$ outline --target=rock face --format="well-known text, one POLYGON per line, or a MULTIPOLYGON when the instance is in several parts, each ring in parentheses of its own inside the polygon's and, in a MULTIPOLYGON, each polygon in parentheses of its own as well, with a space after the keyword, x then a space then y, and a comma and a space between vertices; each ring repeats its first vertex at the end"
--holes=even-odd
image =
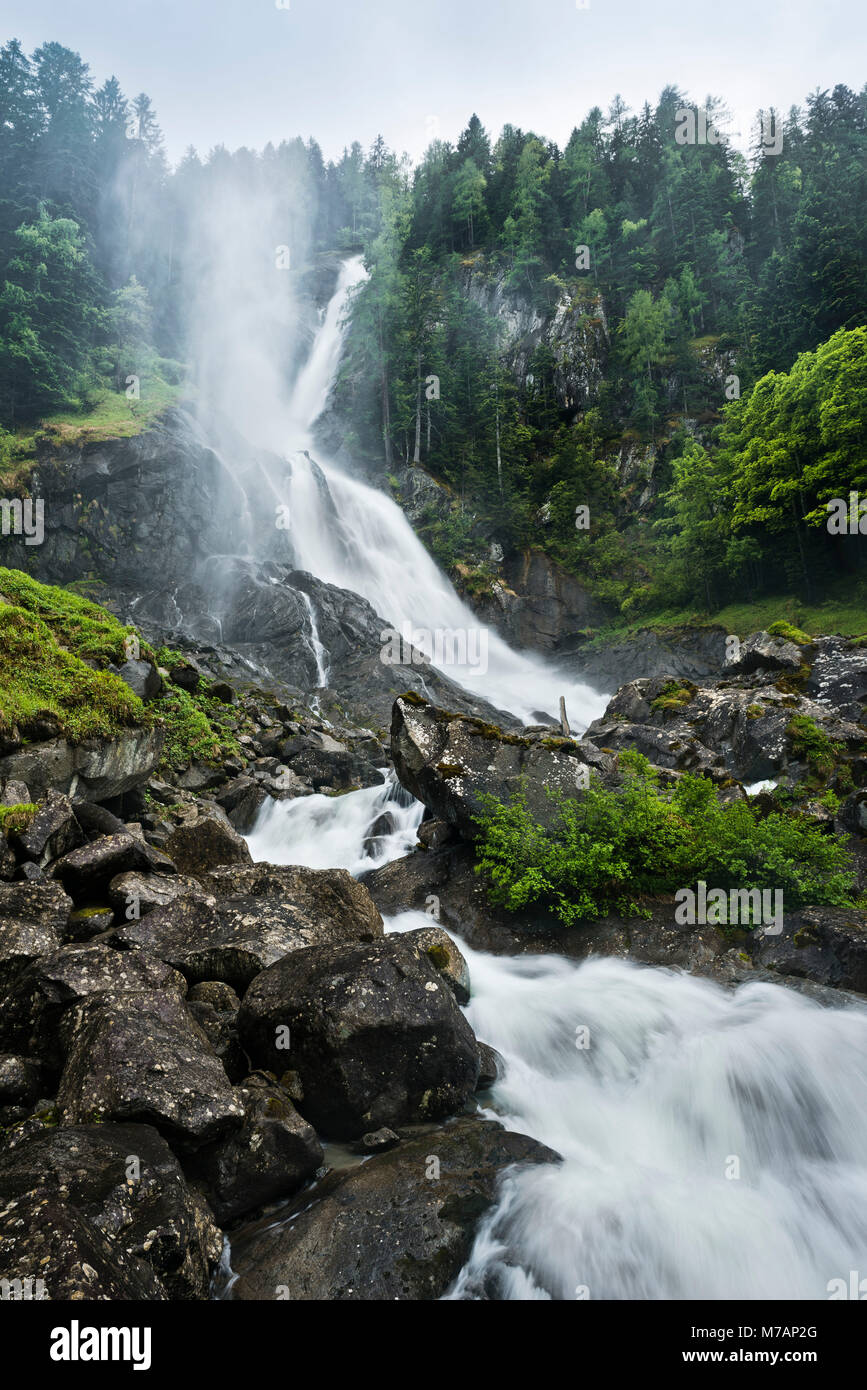
POLYGON ((226 1074, 206 1038, 177 995, 144 991, 97 994, 75 1007, 70 1020, 70 1047, 58 1094, 58 1106, 63 1124, 87 1123, 95 1119, 152 1123, 176 1144, 189 1150, 216 1139, 242 1122, 243 1111, 235 1099, 226 1074))
POLYGON ((441 1298, 469 1256, 477 1223, 494 1199, 499 1175, 513 1164, 557 1162, 558 1155, 526 1136, 510 1133, 493 1122, 465 1116, 450 1125, 409 1138, 389 1152, 378 1154, 347 1174, 328 1177, 310 1194, 304 1193, 305 1209, 293 1219, 239 1233, 233 1242, 232 1265, 238 1276, 231 1297, 244 1300, 288 1298, 295 1300, 429 1300, 441 1298))
POLYGON ((475 818, 482 810, 482 793, 507 802, 524 784, 529 808, 541 822, 548 822, 557 812, 546 790, 578 797, 591 768, 607 778, 615 774, 615 760, 591 744, 551 736, 550 731, 511 734, 472 718, 447 713, 423 702, 395 701, 391 734, 392 755, 401 784, 428 807, 434 816, 450 824, 465 838, 472 839, 479 833, 475 818))
POLYGON ((610 610, 592 596, 577 578, 566 571, 542 551, 530 550, 506 557, 500 568, 500 575, 492 582, 490 590, 472 600, 472 605, 481 618, 499 631, 506 640, 518 647, 547 653, 559 661, 574 652, 576 644, 575 634, 589 627, 600 626, 610 619, 610 610))
POLYGON ((390 936, 370 945, 314 947, 292 953, 256 978, 242 1001, 238 1024, 242 1043, 256 1063, 276 1073, 289 1069, 298 1072, 304 1093, 300 1110, 324 1136, 350 1139, 381 1126, 438 1118, 458 1110, 473 1091, 480 1070, 476 1041, 449 987, 427 955, 402 936, 390 936))
POLYGON ((571 655, 564 653, 561 659, 563 666, 602 690, 616 690, 626 682, 640 678, 668 677, 698 680, 720 673, 725 661, 727 632, 721 627, 695 627, 688 626, 666 629, 642 629, 625 638, 613 637, 580 643, 571 655))
POLYGON ((53 1128, 4 1153, 0 1151, 0 1206, 41 1186, 110 1242, 113 1250, 134 1267, 139 1262, 151 1268, 171 1298, 204 1299, 222 1247, 221 1235, 203 1199, 188 1187, 179 1164, 163 1138, 148 1124, 108 1124, 53 1128))
POLYGON ((49 863, 81 845, 84 836, 73 807, 68 798, 52 790, 36 811, 26 829, 12 834, 12 842, 23 857, 44 867, 49 863))
POLYGON ((278 1083, 262 1075, 247 1077, 235 1094, 245 1111, 242 1129, 199 1151, 192 1162, 192 1170, 205 1185, 211 1205, 218 1219, 224 1224, 258 1207, 293 1193, 318 1169, 323 1160, 323 1150, 312 1127, 298 1114, 289 1095, 278 1083))
POLYGON ((110 740, 90 739, 74 745, 61 737, 24 746, 0 758, 0 779, 18 779, 26 783, 34 799, 43 799, 51 789, 73 797, 102 801, 118 796, 144 784, 159 762, 165 735, 161 728, 124 730, 110 740))

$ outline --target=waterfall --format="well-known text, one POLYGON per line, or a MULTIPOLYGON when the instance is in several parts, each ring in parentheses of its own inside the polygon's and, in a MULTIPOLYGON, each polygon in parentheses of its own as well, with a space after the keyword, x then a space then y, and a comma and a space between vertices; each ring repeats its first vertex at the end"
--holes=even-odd
POLYGON ((434 665, 474 693, 527 722, 536 722, 539 713, 555 711, 563 694, 573 729, 580 730, 604 711, 606 698, 532 654, 515 652, 495 631, 483 628, 423 546, 399 507, 387 495, 350 477, 314 450, 313 429, 329 398, 341 356, 347 306, 352 293, 366 276, 360 256, 344 261, 338 283, 290 399, 291 477, 288 483, 289 538, 296 567, 366 598, 389 626, 426 654, 430 645, 434 665), (436 661, 435 634, 445 634, 446 661, 436 661))
POLYGON ((310 626, 310 647, 316 661, 318 687, 326 687, 328 680, 329 669, 326 650, 320 639, 315 609, 312 600, 308 594, 302 590, 299 592, 307 608, 310 626))
POLYGON ((276 864, 296 864, 318 869, 343 868, 355 873, 387 863, 408 853, 416 845, 416 833, 425 809, 402 789, 393 772, 383 772, 383 784, 338 797, 315 795, 288 800, 266 802, 247 841, 254 858, 276 864))

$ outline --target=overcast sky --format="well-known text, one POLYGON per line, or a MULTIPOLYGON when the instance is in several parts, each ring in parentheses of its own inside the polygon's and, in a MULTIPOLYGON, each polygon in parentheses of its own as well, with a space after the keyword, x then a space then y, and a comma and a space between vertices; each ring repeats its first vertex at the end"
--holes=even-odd
POLYGON ((859 0, 592 0, 584 10, 572 0, 0 0, 2 38, 19 37, 27 51, 50 39, 79 51, 98 82, 115 73, 128 97, 144 89, 153 100, 173 162, 192 143, 203 155, 215 144, 261 148, 268 140, 314 135, 328 157, 338 157, 344 145, 358 138, 366 147, 380 131, 391 146, 418 159, 433 134, 454 141, 474 109, 495 135, 506 120, 564 144, 571 129, 594 104, 606 109, 617 91, 633 109, 655 98, 666 83, 676 83, 698 102, 710 92, 725 98, 745 138, 755 109, 773 105, 785 111, 815 88, 843 83, 860 90, 866 78, 867 4, 859 0))

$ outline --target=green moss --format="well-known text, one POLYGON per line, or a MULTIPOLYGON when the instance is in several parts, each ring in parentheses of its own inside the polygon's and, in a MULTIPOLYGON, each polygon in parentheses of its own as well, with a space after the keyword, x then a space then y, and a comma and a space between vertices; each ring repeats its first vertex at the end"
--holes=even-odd
POLYGON ((427 954, 431 961, 438 970, 445 970, 449 965, 449 951, 441 944, 435 944, 427 949, 427 954))
POLYGON ((783 638, 797 645, 803 646, 812 644, 813 638, 807 633, 784 620, 779 620, 772 623, 767 629, 769 635, 783 638))
POLYGON ((746 717, 751 720, 761 717, 765 712, 763 707, 758 704, 750 704, 746 710, 746 717))
POLYGON ((178 687, 170 686, 153 705, 165 727, 166 734, 162 761, 165 768, 175 771, 183 770, 193 762, 216 764, 224 757, 239 753, 240 749, 237 739, 219 724, 219 715, 225 707, 203 695, 192 695, 178 687))
POLYGON ((785 729, 791 740, 794 753, 805 760, 813 773, 824 782, 831 777, 837 764, 844 752, 842 745, 833 742, 823 730, 809 717, 802 715, 794 715, 785 729))
MULTIPOLYGON (((125 643, 130 636, 135 636, 135 628, 123 626, 116 617, 89 600, 69 590, 40 583, 20 570, 0 568, 0 599, 35 616, 43 622, 60 645, 82 660, 94 660, 102 664, 122 664, 126 659, 125 643)), ((140 645, 143 657, 153 659, 153 652, 143 641, 140 645)))
POLYGON ((697 692, 697 687, 689 681, 672 681, 668 682, 658 696, 651 704, 651 709, 656 712, 680 712, 693 699, 697 692))
POLYGON ((24 831, 29 825, 37 809, 36 805, 32 803, 21 803, 16 805, 0 807, 0 830, 4 833, 24 831))
MULTIPOLYGON (((75 744, 91 737, 115 737, 122 729, 146 726, 152 722, 147 709, 120 678, 110 672, 92 669, 70 645, 81 639, 88 655, 97 641, 111 641, 113 635, 108 626, 100 636, 96 623, 85 632, 70 630, 64 643, 47 622, 18 606, 0 607, 0 649, 4 654, 0 675, 0 732, 11 733, 15 728, 26 738, 36 725, 48 721, 57 725, 61 733, 75 744)), ((55 618, 57 633, 62 629, 55 618)), ((117 624, 118 633, 126 632, 117 624)))

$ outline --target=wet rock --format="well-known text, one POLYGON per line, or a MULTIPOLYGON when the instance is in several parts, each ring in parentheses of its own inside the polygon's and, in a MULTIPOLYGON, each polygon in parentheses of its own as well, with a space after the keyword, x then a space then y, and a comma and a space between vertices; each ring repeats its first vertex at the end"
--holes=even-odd
POLYGON ((503 1073, 505 1065, 501 1056, 492 1046, 479 1041, 480 1069, 476 1091, 480 1092, 491 1088, 503 1073))
POLYGON ((2 884, 0 888, 0 996, 8 991, 26 967, 41 956, 57 949, 68 924, 72 903, 59 884, 2 884))
POLYGON ((352 1142, 350 1148, 355 1152, 367 1155, 377 1153, 386 1152, 395 1147, 401 1142, 400 1136, 392 1130, 385 1126, 377 1130, 366 1133, 358 1140, 352 1142))
POLYGON ((292 1194, 320 1167, 324 1154, 314 1130, 297 1112, 288 1093, 277 1082, 253 1074, 236 1091, 236 1097, 244 1110, 243 1126, 223 1139, 198 1151, 191 1163, 191 1170, 204 1185, 211 1206, 222 1225, 267 1203, 292 1194))
POLYGON ((6 1105, 12 1102, 24 1102, 32 1100, 38 1096, 41 1078, 41 1068, 34 1059, 10 1053, 0 1053, 0 1104, 6 1105))
POLYGON ((449 823, 463 838, 472 839, 480 832, 475 818, 482 810, 481 794, 489 794, 506 803, 523 785, 531 813, 547 824, 557 812, 547 794, 548 789, 579 799, 591 768, 606 778, 615 774, 615 760, 591 744, 540 733, 512 734, 474 718, 450 714, 422 701, 414 702, 400 698, 394 704, 391 731, 392 756, 401 784, 428 807, 434 817, 449 823))
POLYGON ((22 781, 8 780, 3 786, 0 796, 0 806, 8 807, 32 804, 29 788, 22 781))
POLYGON ((197 818, 177 826, 168 837, 165 850, 181 873, 198 876, 219 865, 246 865, 253 862, 247 844, 222 814, 201 808, 197 818))
POLYGON ((499 1175, 512 1164, 557 1162, 558 1155, 528 1137, 508 1132, 493 1122, 464 1116, 450 1125, 407 1137, 390 1152, 379 1154, 345 1174, 331 1174, 298 1201, 298 1216, 235 1233, 232 1266, 238 1277, 231 1294, 236 1299, 349 1300, 432 1300, 441 1298, 468 1258, 480 1218, 494 1202, 499 1175))
POLYGON ((26 829, 10 833, 10 840, 21 856, 44 867, 51 862, 82 844, 84 836, 75 814, 72 804, 67 797, 52 790, 35 813, 26 829))
POLYGON ((305 1095, 300 1110, 323 1135, 350 1139, 376 1127, 442 1117, 460 1108, 476 1085, 479 1063, 476 1041, 447 984, 427 956, 398 934, 370 944, 313 947, 290 953, 255 979, 242 1002, 238 1023, 242 1043, 255 1063, 277 1074, 288 1068, 298 1071, 305 1095))
POLYGON ((239 776, 230 781, 216 796, 217 804, 223 808, 234 828, 243 833, 252 827, 259 809, 267 797, 265 790, 254 778, 247 776, 239 776))
POLYGON ((207 1299, 211 1275, 221 1254, 222 1237, 202 1197, 188 1187, 182 1171, 165 1140, 148 1124, 107 1124, 51 1128, 0 1157, 0 1206, 38 1187, 50 1192, 132 1261, 148 1264, 173 1299, 207 1299))
POLYGON ((58 1091, 58 1107, 63 1124, 87 1123, 95 1119, 152 1123, 174 1144, 191 1149, 214 1140, 237 1126, 243 1118, 223 1067, 178 995, 148 991, 137 993, 107 993, 91 997, 73 1007, 70 1028, 71 1046, 58 1091))
POLYGON ((162 961, 139 951, 119 952, 97 941, 65 947, 35 961, 20 977, 13 992, 0 1005, 0 1032, 42 1059, 48 1066, 59 1067, 65 1055, 66 1040, 60 1023, 69 1007, 92 995, 107 991, 117 994, 128 991, 161 990, 183 996, 186 986, 184 979, 162 961))
POLYGON ((867 994, 867 911, 824 907, 805 907, 785 916, 781 933, 774 935, 754 933, 750 936, 749 953, 755 964, 779 974, 807 979, 818 984, 867 994))
POLYGON ((459 1004, 468 1004, 470 997, 470 972, 466 961, 455 943, 445 930, 437 925, 411 931, 403 935, 404 941, 428 959, 447 982, 459 1004))
POLYGON ((120 1245, 101 1233, 81 1214, 50 1188, 40 1187, 0 1204, 0 1279, 28 1281, 39 1277, 45 1286, 37 1296, 54 1301, 152 1301, 165 1299, 167 1295, 148 1264, 126 1253, 120 1245))
POLYGON ((162 678, 157 669, 151 662, 143 660, 128 660, 118 670, 117 674, 140 700, 144 702, 153 700, 161 691, 163 684, 162 678))
POLYGON ((123 794, 145 783, 159 762, 164 741, 164 731, 157 727, 151 729, 130 729, 121 731, 110 739, 90 739, 74 745, 59 737, 24 746, 0 758, 0 778, 25 781, 33 798, 42 799, 53 789, 72 797, 76 795, 95 801, 103 801, 123 794))

